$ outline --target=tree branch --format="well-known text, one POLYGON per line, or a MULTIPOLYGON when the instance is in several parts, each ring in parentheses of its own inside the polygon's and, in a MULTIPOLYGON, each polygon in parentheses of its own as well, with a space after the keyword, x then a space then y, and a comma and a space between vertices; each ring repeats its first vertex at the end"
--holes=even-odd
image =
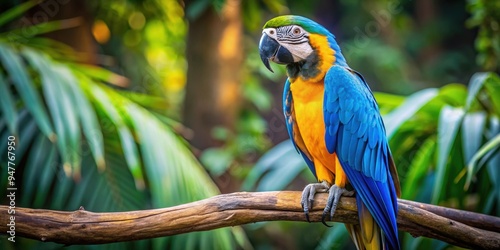
MULTIPOLYGON (((305 221, 300 202, 301 192, 293 191, 276 192, 236 193, 220 195, 200 201, 167 208, 137 211, 108 213, 93 213, 82 209, 71 212, 15 207, 15 235, 42 241, 55 242, 69 245, 80 244, 101 244, 115 242, 137 240, 219 228, 263 221, 305 221)), ((408 232, 415 237, 423 236, 438 239, 461 247, 479 249, 500 249, 500 218, 399 199, 398 225, 400 230, 408 232)), ((356 224, 358 219, 355 198, 343 197, 337 208, 333 221, 356 224)), ((327 198, 326 194, 318 194, 310 218, 314 222, 319 222, 327 198)), ((1 225, 0 232, 5 233, 10 229, 7 225, 9 221, 8 206, 0 206, 1 225)))

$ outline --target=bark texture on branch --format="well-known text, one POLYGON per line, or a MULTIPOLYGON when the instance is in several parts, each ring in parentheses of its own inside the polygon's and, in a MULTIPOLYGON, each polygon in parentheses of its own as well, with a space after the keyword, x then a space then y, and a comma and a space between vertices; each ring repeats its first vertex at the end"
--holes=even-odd
MULTIPOLYGON (((68 212, 38 209, 16 208, 15 220, 16 224, 16 235, 41 241, 54 242, 70 245, 79 244, 97 244, 144 239, 219 228, 263 221, 305 221, 300 202, 301 192, 293 191, 237 193, 220 195, 199 201, 168 208, 114 213, 93 213, 82 209, 72 212, 68 212)), ((496 217, 403 200, 399 200, 398 226, 400 230, 408 232, 415 237, 423 236, 438 239, 462 247, 477 249, 500 249, 500 218, 496 217)), ((357 224, 356 199, 343 196, 337 208, 333 221, 357 224)), ((326 194, 317 194, 310 218, 312 222, 320 222, 323 207, 327 198, 326 194)), ((0 214, 1 218, 0 231, 4 233, 8 230, 6 225, 8 220, 7 206, 0 206, 0 214)))

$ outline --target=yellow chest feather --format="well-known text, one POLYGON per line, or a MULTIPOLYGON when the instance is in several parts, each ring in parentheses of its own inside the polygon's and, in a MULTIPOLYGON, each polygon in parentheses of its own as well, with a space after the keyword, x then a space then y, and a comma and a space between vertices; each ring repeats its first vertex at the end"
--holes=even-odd
MULTIPOLYGON (((315 163, 319 161, 322 165, 328 168, 332 163, 334 156, 327 151, 325 140, 325 126, 323 112, 324 86, 322 81, 314 83, 304 81, 299 78, 290 85, 293 99, 294 118, 306 148, 315 163)), ((334 172, 333 168, 331 171, 334 172)))

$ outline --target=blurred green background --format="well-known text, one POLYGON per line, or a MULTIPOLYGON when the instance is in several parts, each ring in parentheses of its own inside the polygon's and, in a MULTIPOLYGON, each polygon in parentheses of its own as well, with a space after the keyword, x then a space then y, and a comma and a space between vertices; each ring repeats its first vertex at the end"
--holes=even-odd
MULTIPOLYGON (((474 0, 447 1, 327 0, 300 1, 296 0, 131 0, 103 1, 50 0, 46 1, 0 1, 0 198, 7 205, 6 188, 14 184, 17 188, 16 206, 73 211, 82 206, 87 210, 98 212, 128 211, 172 206, 235 191, 300 190, 314 179, 289 141, 281 110, 281 92, 285 78, 284 67, 274 66, 276 74, 269 73, 261 63, 257 47, 262 25, 270 18, 284 14, 304 15, 322 24, 334 33, 350 66, 363 74, 374 91, 382 112, 402 185, 402 198, 500 216, 500 13, 500 1, 474 0), (7 170, 8 151, 15 152, 16 173, 7 170), (8 136, 16 136, 16 148, 8 148, 8 136), (15 176, 15 183, 8 183, 8 176, 15 176)), ((66 246, 17 238, 15 245, 1 236, 1 249, 127 249, 143 248, 166 249, 354 249, 343 225, 327 228, 318 223, 286 222, 267 222, 150 240, 94 246, 66 246)), ((401 231, 403 249, 457 249, 442 242, 412 236, 401 231)))

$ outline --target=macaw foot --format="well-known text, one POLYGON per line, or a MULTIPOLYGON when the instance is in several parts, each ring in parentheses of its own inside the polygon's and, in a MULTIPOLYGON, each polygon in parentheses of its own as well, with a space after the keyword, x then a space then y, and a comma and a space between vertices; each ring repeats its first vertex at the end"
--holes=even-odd
POLYGON ((354 195, 354 191, 349 191, 336 185, 332 185, 328 190, 329 194, 326 206, 324 209, 322 217, 322 222, 325 226, 330 227, 332 226, 327 225, 325 221, 326 216, 329 215, 329 219, 331 220, 334 214, 338 204, 341 196, 350 196, 354 195))
POLYGON ((330 189, 330 185, 326 182, 324 181, 321 183, 316 183, 308 184, 304 189, 302 193, 301 202, 302 207, 307 221, 310 222, 309 217, 309 210, 310 208, 311 210, 314 199, 315 194, 318 192, 326 192, 330 189))

